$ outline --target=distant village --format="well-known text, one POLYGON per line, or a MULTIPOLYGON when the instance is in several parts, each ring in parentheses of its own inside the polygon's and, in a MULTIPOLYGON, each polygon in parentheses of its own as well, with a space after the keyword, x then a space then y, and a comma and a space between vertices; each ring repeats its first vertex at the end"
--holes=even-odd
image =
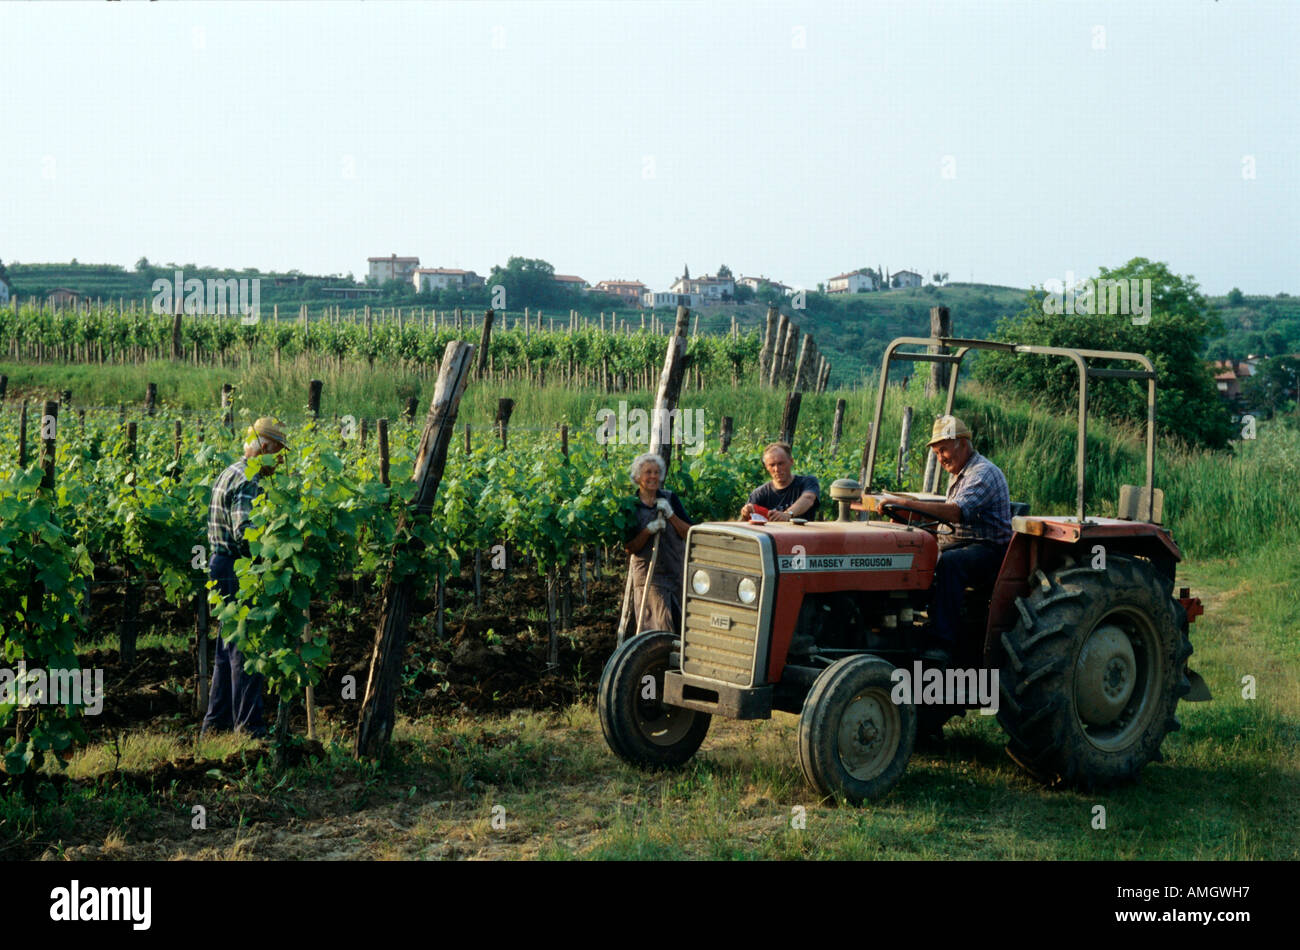
MULTIPOLYGON (((638 280, 606 279, 593 285, 580 276, 556 274, 552 280, 566 289, 580 293, 595 291, 618 298, 629 306, 656 308, 682 305, 693 309, 708 303, 727 303, 735 300, 737 286, 744 286, 755 292, 774 290, 792 296, 796 289, 772 278, 747 276, 736 278, 728 272, 691 277, 687 266, 666 290, 655 290, 638 280)), ((448 268, 422 268, 418 257, 392 255, 368 258, 368 288, 324 288, 326 293, 375 293, 388 281, 411 282, 417 293, 448 289, 463 290, 485 286, 486 278, 471 270, 448 268)), ((825 292, 831 294, 854 294, 874 292, 884 287, 897 288, 920 287, 923 281, 922 275, 911 270, 900 270, 891 275, 883 270, 862 269, 836 275, 825 282, 825 292)))
MULTIPOLYGON (((655 290, 638 280, 603 279, 593 285, 579 275, 553 274, 555 284, 575 293, 597 292, 609 295, 634 308, 671 308, 682 305, 695 310, 706 304, 724 304, 736 300, 738 286, 756 293, 792 295, 798 291, 778 280, 762 276, 734 276, 727 272, 692 277, 687 266, 682 273, 664 290, 655 290)), ((366 286, 321 286, 321 295, 341 299, 380 298, 385 292, 385 286, 393 282, 412 284, 416 295, 443 290, 461 291, 486 287, 486 278, 471 270, 444 267, 423 268, 417 256, 369 256, 366 286)), ((885 289, 922 287, 923 275, 907 268, 890 274, 886 269, 865 268, 831 276, 817 289, 831 295, 866 294, 885 289)), ((1267 359, 1253 355, 1243 359, 1217 360, 1210 363, 1219 395, 1228 403, 1241 406, 1245 395, 1245 383, 1264 368, 1267 359)), ((62 286, 42 293, 46 304, 56 309, 84 307, 92 302, 90 296, 62 286)), ((7 305, 14 295, 12 286, 0 275, 0 306, 7 305)), ((272 277, 276 285, 301 283, 304 277, 272 277)), ((946 280, 947 274, 935 274, 936 283, 946 280)), ((1286 392, 1295 395, 1295 380, 1286 392)))

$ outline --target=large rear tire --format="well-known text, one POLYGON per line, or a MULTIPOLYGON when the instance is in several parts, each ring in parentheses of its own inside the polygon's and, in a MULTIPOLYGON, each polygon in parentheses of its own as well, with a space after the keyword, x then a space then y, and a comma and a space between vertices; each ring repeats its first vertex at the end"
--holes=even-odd
POLYGON ((1180 728, 1175 712, 1178 699, 1191 688, 1184 672, 1191 649, 1181 608, 1150 564, 1127 557, 1111 554, 1104 570, 1073 566, 1035 575, 1036 586, 1029 596, 1017 600, 1020 621, 1001 638, 1006 655, 1000 674, 1000 721, 1009 736, 1008 752, 1022 767, 1046 784, 1095 788, 1134 780, 1149 761, 1161 759, 1160 746, 1166 734, 1180 728))
POLYGON ((658 769, 678 767, 689 760, 699 748, 709 728, 711 715, 662 703, 664 674, 670 667, 670 655, 675 648, 676 637, 667 631, 647 631, 628 640, 609 658, 600 680, 597 703, 602 730, 610 749, 627 763, 641 768, 658 769))
POLYGON ((854 804, 877 799, 886 794, 899 780, 914 749, 917 726, 916 708, 910 703, 897 704, 892 699, 894 665, 876 656, 860 655, 843 658, 819 674, 806 698, 799 723, 799 753, 802 770, 808 782, 826 797, 842 797, 854 804))

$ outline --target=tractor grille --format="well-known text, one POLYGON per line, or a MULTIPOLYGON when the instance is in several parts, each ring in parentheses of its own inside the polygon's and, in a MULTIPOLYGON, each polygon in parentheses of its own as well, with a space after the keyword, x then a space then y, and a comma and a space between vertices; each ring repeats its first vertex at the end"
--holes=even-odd
POLYGON ((730 533, 727 529, 692 529, 686 558, 685 599, 683 627, 682 670, 685 674, 742 686, 751 686, 765 668, 765 657, 759 655, 759 644, 765 642, 762 619, 769 586, 758 538, 730 533), (736 586, 747 576, 760 588, 753 604, 746 605, 740 601, 736 586), (710 592, 703 596, 696 594, 692 586, 692 578, 701 568, 710 575, 710 592))

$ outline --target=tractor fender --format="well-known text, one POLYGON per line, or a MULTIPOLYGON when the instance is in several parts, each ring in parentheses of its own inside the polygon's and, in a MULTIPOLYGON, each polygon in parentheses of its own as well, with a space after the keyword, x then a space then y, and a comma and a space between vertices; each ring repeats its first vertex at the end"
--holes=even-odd
POLYGON ((1173 598, 1176 566, 1182 554, 1164 529, 1151 525, 1131 525, 1148 529, 1148 533, 1127 533, 1115 535, 1104 529, 1095 534, 1087 523, 1081 532, 1075 527, 1075 538, 1067 539, 1017 531, 1010 542, 997 578, 990 601, 984 646, 984 660, 991 668, 1002 664, 1002 634, 1014 627, 1018 617, 1016 601, 1030 593, 1036 571, 1050 572, 1068 562, 1086 565, 1110 555, 1136 557, 1149 561, 1162 579, 1169 594, 1173 598))

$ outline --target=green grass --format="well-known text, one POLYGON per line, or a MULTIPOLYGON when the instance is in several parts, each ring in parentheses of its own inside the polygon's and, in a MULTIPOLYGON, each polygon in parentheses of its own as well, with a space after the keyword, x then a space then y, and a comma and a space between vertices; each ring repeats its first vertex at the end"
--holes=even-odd
MULTIPOLYGON (((1300 557, 1295 545, 1278 545, 1242 557, 1189 564, 1181 577, 1210 607, 1192 626, 1193 667, 1205 677, 1215 699, 1179 707, 1182 729, 1165 737, 1163 762, 1147 765, 1138 784, 1092 793, 1044 790, 1006 758, 996 721, 973 714, 949 724, 943 748, 916 752, 896 789, 875 805, 860 808, 820 802, 803 781, 797 762, 795 717, 748 723, 716 719, 701 751, 682 771, 647 775, 622 764, 607 749, 592 707, 471 718, 441 717, 399 722, 383 769, 350 760, 343 724, 323 722, 326 758, 277 775, 263 766, 209 789, 143 794, 78 790, 64 803, 27 808, 11 798, 0 800, 0 832, 21 841, 42 840, 49 854, 73 857, 302 857, 550 859, 1163 860, 1293 860, 1300 857, 1300 655, 1296 647, 1300 608, 1291 592, 1300 557), (188 808, 197 800, 208 808, 210 827, 201 835, 188 829, 188 808), (1245 676, 1255 677, 1254 699, 1242 695, 1245 676), (1097 805, 1105 808, 1105 828, 1094 827, 1097 805)), ((121 768, 139 769, 184 755, 219 758, 255 743, 226 737, 198 746, 172 735, 133 735, 121 744, 121 768)), ((81 780, 110 771, 118 757, 110 742, 78 752, 69 773, 81 780)))

